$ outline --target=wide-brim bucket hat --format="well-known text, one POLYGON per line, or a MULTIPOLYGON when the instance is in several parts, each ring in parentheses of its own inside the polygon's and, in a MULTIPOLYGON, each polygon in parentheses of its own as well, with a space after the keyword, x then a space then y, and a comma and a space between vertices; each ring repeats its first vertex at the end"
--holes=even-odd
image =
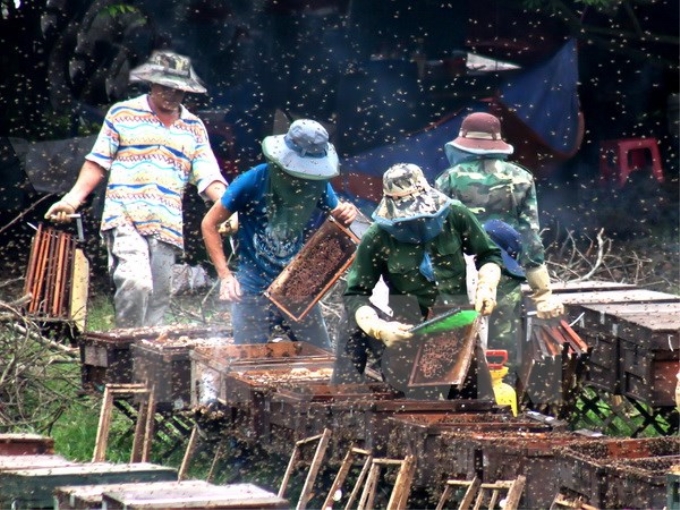
POLYGON ((188 57, 169 51, 155 51, 147 62, 136 68, 130 71, 130 82, 146 82, 153 83, 180 90, 193 93, 206 93, 207 91, 203 84, 196 74, 188 57))
POLYGON ((428 217, 434 217, 440 214, 443 208, 448 207, 451 202, 450 198, 429 185, 420 167, 414 164, 406 163, 401 163, 392 166, 383 174, 383 197, 373 213, 374 220, 382 219, 387 221, 396 222, 428 217))
POLYGON ((502 259, 505 269, 512 275, 519 278, 524 278, 526 275, 525 271, 521 266, 517 260, 522 250, 521 243, 521 237, 518 231, 507 223, 497 219, 493 219, 485 222, 483 227, 491 239, 501 250, 502 259))
POLYGON ((445 147, 449 144, 461 150, 475 154, 512 154, 514 150, 513 146, 505 142, 501 136, 501 124, 499 119, 492 114, 481 112, 469 114, 462 122, 458 137, 444 145, 445 147))
POLYGON ((287 173, 296 177, 311 180, 323 180, 330 179, 339 175, 339 159, 335 148, 329 141, 328 131, 318 122, 307 119, 298 119, 291 124, 287 133, 283 135, 266 136, 262 142, 262 150, 265 157, 274 163, 287 173))

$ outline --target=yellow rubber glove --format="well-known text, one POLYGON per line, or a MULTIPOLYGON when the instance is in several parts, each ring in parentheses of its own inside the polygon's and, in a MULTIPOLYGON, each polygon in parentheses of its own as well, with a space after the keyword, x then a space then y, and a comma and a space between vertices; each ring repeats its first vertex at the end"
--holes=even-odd
POLYGON ((409 331, 413 326, 395 321, 390 322, 380 319, 376 311, 371 306, 365 305, 356 310, 355 318, 358 325, 366 334, 381 341, 388 347, 392 347, 398 343, 409 339, 414 335, 409 331))
POLYGON ((479 269, 477 278, 478 280, 475 295, 475 310, 483 316, 490 315, 493 311, 496 304, 496 297, 497 287, 500 280, 501 270, 497 264, 491 263, 486 263, 479 269))
POLYGON ((545 265, 541 265, 526 271, 526 278, 533 292, 530 296, 534 302, 536 306, 537 317, 541 319, 548 319, 558 317, 564 314, 564 307, 560 300, 555 297, 552 293, 548 271, 545 265))

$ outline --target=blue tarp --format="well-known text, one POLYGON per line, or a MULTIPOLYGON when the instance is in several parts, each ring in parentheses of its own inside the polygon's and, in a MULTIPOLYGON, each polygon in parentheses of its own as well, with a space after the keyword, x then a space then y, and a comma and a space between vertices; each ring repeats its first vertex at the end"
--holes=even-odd
POLYGON ((551 59, 518 75, 512 76, 505 80, 500 92, 500 102, 507 107, 551 149, 558 154, 571 154, 577 149, 578 139, 578 118, 579 106, 577 89, 578 81, 578 66, 576 44, 575 40, 569 40, 551 59))
MULTIPOLYGON (((548 150, 559 156, 571 155, 578 149, 579 137, 579 109, 577 92, 578 70, 575 41, 570 40, 551 58, 529 69, 510 73, 502 80, 498 95, 494 100, 507 110, 511 111, 522 123, 526 130, 545 144, 548 150)), ((435 126, 404 138, 393 144, 376 148, 341 161, 342 176, 335 184, 336 188, 350 198, 359 201, 370 198, 370 190, 361 196, 362 186, 356 180, 374 180, 380 178, 386 169, 395 163, 406 162, 420 165, 430 183, 449 166, 443 150, 444 144, 457 136, 462 120, 469 112, 489 110, 489 102, 473 102, 435 126), (352 187, 353 192, 348 188, 350 179, 355 180, 352 187)))

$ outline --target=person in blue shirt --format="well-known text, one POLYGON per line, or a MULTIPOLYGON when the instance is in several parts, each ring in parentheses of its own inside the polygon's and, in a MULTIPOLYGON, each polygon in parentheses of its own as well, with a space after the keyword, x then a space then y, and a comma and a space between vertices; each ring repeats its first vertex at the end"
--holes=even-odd
POLYGON ((270 340, 273 328, 280 324, 294 340, 305 341, 329 350, 331 343, 318 303, 301 321, 290 321, 263 293, 305 244, 309 225, 318 211, 332 216, 346 227, 356 218, 357 210, 353 204, 339 200, 329 181, 339 174, 339 159, 325 128, 318 122, 308 119, 294 121, 285 135, 267 136, 261 144, 265 161, 237 177, 222 196, 204 216, 201 226, 206 249, 220 280, 220 299, 231 302, 231 316, 235 343, 264 343, 270 340), (233 273, 228 266, 219 227, 236 213, 238 214, 237 246, 238 268, 233 273))

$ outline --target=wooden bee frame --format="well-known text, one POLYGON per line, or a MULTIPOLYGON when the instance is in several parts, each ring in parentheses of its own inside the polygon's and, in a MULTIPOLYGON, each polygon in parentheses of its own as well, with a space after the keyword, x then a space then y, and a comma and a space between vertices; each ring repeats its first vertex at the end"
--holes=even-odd
POLYGON ((272 283, 265 292, 265 296, 294 321, 301 321, 312 308, 332 287, 353 261, 359 239, 356 235, 329 216, 322 226, 316 231, 290 263, 272 283))

